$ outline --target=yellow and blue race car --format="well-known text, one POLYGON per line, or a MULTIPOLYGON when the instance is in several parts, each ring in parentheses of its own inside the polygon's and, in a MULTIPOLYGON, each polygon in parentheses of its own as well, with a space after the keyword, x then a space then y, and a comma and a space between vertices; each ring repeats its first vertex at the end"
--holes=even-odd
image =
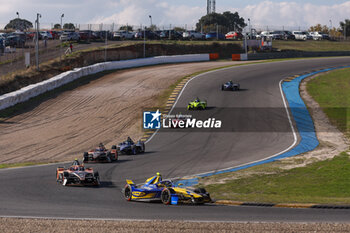
POLYGON ((146 180, 145 184, 136 185, 130 180, 126 180, 127 183, 122 191, 126 200, 129 201, 160 201, 164 204, 168 205, 172 204, 173 205, 185 203, 190 204, 201 204, 213 202, 212 201, 209 194, 204 188, 197 188, 193 189, 187 188, 181 188, 181 183, 178 187, 170 180, 162 180, 161 174, 157 173, 157 175, 150 178, 146 180))

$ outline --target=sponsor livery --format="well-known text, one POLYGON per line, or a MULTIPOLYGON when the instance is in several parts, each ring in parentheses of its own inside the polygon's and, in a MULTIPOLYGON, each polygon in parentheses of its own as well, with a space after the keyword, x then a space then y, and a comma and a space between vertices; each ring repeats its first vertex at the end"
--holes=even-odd
POLYGON ((201 188, 192 189, 186 188, 182 188, 176 185, 170 180, 163 180, 158 172, 157 175, 147 179, 145 183, 140 185, 136 185, 130 180, 126 180, 127 183, 122 191, 126 200, 129 201, 160 201, 167 205, 174 205, 182 203, 195 204, 201 204, 208 203, 212 202, 209 193, 205 189, 201 188))
POLYGON ((99 173, 94 171, 92 168, 85 168, 84 165, 80 165, 78 161, 76 160, 75 160, 72 165, 68 168, 67 169, 63 167, 58 167, 56 171, 56 181, 64 186, 69 185, 92 185, 96 186, 100 185, 99 173))

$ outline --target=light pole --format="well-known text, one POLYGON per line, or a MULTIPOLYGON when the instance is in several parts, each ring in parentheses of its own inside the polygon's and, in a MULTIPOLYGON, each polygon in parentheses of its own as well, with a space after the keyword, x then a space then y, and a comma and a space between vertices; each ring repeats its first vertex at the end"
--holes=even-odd
MULTIPOLYGON (((62 18, 64 17, 64 14, 61 14, 60 21, 61 25, 60 23, 61 33, 63 28, 62 22, 62 18)), ((60 63, 62 60, 62 42, 61 40, 60 49, 60 63)), ((89 38, 90 40, 90 37, 89 38)))
POLYGON ((143 35, 144 41, 143 56, 145 59, 146 55, 146 32, 145 34, 146 25, 144 28, 143 35))
POLYGON ((61 31, 63 29, 62 20, 62 19, 64 16, 64 14, 62 14, 60 18, 61 18, 61 22, 60 27, 61 25, 61 31))
POLYGON ((153 24, 152 23, 152 17, 153 16, 149 15, 150 21, 150 26, 151 28, 153 24))
POLYGON ((250 18, 248 18, 249 26, 249 38, 251 35, 251 29, 250 18))
POLYGON ((36 33, 36 67, 39 72, 39 18, 41 18, 41 14, 37 13, 36 26, 36 30, 37 28, 36 33))

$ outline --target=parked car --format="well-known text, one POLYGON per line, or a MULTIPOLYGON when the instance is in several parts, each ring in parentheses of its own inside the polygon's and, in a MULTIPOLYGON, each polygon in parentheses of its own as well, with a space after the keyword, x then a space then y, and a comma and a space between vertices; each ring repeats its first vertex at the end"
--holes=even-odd
POLYGON ((113 38, 113 34, 108 31, 94 31, 93 33, 95 34, 96 40, 103 40, 103 42, 106 38, 107 36, 107 39, 111 39, 113 38))
POLYGON ((4 53, 4 48, 5 50, 4 44, 5 38, 0 35, 0 54, 3 53, 4 53))
POLYGON ((183 39, 183 34, 180 32, 173 30, 165 30, 160 33, 160 39, 166 39, 175 40, 179 40, 183 39))
POLYGON ((80 40, 87 41, 89 40, 90 36, 89 32, 83 31, 79 31, 80 40))
POLYGON ((154 40, 159 39, 159 36, 155 33, 153 31, 147 30, 145 31, 139 31, 135 33, 134 38, 137 39, 143 39, 144 37, 144 33, 147 40, 148 39, 154 40))
POLYGON ((80 37, 78 33, 74 32, 65 32, 60 36, 60 40, 63 41, 79 41, 80 39, 80 37))
POLYGON ((229 32, 225 35, 225 37, 226 39, 239 40, 243 39, 243 34, 239 32, 231 31, 229 32))
POLYGON ((271 34, 269 35, 272 35, 272 39, 275 40, 282 40, 283 38, 283 34, 285 34, 281 31, 273 31, 269 33, 271 34))
POLYGON ((217 39, 221 40, 225 40, 225 35, 224 35, 220 33, 212 32, 210 32, 206 34, 205 38, 208 40, 213 40, 217 39))
POLYGON ((310 32, 310 34, 313 38, 313 40, 328 40, 330 39, 329 35, 325 34, 324 33, 315 31, 316 32, 310 32))
POLYGON ((25 39, 24 39, 21 37, 17 35, 13 34, 10 34, 5 37, 5 46, 16 47, 24 47, 25 45, 25 39))
POLYGON ((26 32, 26 39, 28 40, 32 40, 35 36, 36 32, 26 32))
POLYGON ((53 40, 54 39, 59 39, 59 38, 61 34, 59 31, 56 31, 52 30, 48 32, 52 35, 53 40))
POLYGON ((295 40, 295 35, 291 34, 293 33, 289 31, 282 31, 282 36, 283 34, 282 39, 287 40, 295 40))
POLYGON ((311 37, 307 32, 299 31, 293 31, 292 33, 295 37, 296 40, 302 40, 306 41, 307 40, 312 39, 312 35, 311 37))
POLYGON ((129 40, 134 38, 135 33, 133 32, 122 30, 120 31, 114 32, 113 35, 113 39, 116 40, 128 39, 129 40))
POLYGON ((48 40, 49 39, 53 39, 53 38, 52 34, 48 31, 40 31, 41 39, 48 40))
POLYGON ((260 38, 265 37, 269 39, 273 39, 272 33, 271 35, 269 31, 263 31, 258 35, 257 34, 256 39, 262 39, 260 38))
POLYGON ((84 40, 95 40, 99 39, 98 35, 93 31, 89 30, 82 30, 78 32, 80 33, 79 34, 81 38, 79 39, 84 40))
POLYGON ((305 40, 303 41, 307 40, 307 35, 302 33, 301 31, 293 31, 292 33, 295 37, 296 40, 305 40))
POLYGON ((188 31, 183 32, 183 34, 182 35, 183 39, 188 39, 192 40, 196 39, 198 40, 205 39, 205 35, 200 32, 194 31, 195 30, 192 30, 188 31))

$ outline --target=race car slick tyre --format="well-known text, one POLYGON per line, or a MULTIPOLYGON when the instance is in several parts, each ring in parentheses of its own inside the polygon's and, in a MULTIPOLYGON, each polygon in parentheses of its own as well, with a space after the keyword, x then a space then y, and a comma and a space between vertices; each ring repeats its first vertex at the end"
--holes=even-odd
POLYGON ((130 185, 128 184, 127 184, 124 189, 124 197, 127 201, 131 201, 132 195, 132 189, 130 185))
POLYGON ((63 173, 59 174, 57 182, 62 183, 63 183, 63 174, 61 174, 63 173))
POLYGON ((88 160, 88 152, 84 152, 83 158, 83 162, 87 162, 88 160))
POLYGON ((163 189, 162 193, 161 194, 161 199, 162 203, 166 205, 170 205, 171 203, 171 189, 163 189))
POLYGON ((100 185, 100 180, 99 173, 97 172, 94 173, 95 181, 95 185, 98 186, 100 185))
POLYGON ((208 192, 203 188, 197 188, 193 191, 196 193, 201 194, 205 194, 208 192))

